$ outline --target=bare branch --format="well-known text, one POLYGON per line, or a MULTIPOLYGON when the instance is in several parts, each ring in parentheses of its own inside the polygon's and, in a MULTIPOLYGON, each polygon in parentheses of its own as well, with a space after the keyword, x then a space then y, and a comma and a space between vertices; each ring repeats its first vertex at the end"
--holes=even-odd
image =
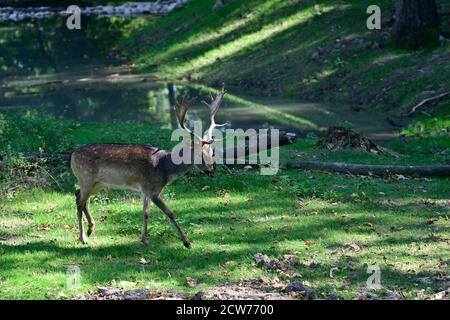
POLYGON ((443 98, 449 95, 450 95, 450 92, 446 92, 444 93, 434 97, 428 98, 422 101, 411 109, 411 111, 406 115, 408 116, 412 116, 416 111, 416 110, 424 105, 429 102, 443 98))

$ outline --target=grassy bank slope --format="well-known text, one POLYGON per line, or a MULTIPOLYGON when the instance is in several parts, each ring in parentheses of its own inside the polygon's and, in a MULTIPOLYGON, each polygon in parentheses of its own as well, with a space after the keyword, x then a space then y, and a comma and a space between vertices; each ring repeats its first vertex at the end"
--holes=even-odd
MULTIPOLYGON (((390 18, 393 12, 393 0, 381 0, 376 3, 382 7, 383 27, 381 31, 369 31, 366 27, 366 9, 374 1, 362 0, 313 1, 279 0, 231 0, 217 10, 213 10, 214 0, 196 0, 187 6, 162 19, 150 22, 132 35, 125 45, 126 49, 139 68, 149 71, 155 71, 164 77, 202 82, 211 85, 217 85, 223 81, 235 91, 268 95, 296 97, 305 100, 335 101, 362 107, 374 106, 386 110, 409 108, 413 103, 450 87, 450 45, 429 51, 408 52, 392 49, 389 45, 390 18)), ((449 30, 449 0, 444 0, 440 2, 444 30, 449 30)))

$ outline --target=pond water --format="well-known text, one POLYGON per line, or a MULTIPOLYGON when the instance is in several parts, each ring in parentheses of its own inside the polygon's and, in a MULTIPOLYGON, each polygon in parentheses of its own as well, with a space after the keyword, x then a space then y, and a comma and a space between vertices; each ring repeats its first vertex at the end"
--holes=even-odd
MULTIPOLYGON (((26 19, 19 21, 0 21, 0 110, 11 110, 35 109, 60 117, 74 119, 81 121, 135 121, 149 124, 153 127, 170 128, 177 124, 171 114, 167 83, 157 81, 152 74, 136 74, 125 58, 121 57, 116 46, 122 35, 121 28, 132 19, 128 19, 92 16, 84 16, 82 30, 67 30, 64 17, 53 16, 43 19, 26 19)), ((277 128, 304 135, 310 132, 320 133, 325 131, 329 126, 340 125, 352 126, 356 129, 378 140, 388 139, 395 136, 395 131, 385 120, 383 114, 353 111, 344 106, 301 102, 283 99, 234 95, 231 91, 217 117, 217 123, 226 122, 229 128, 277 128)), ((201 118, 207 120, 206 108, 200 102, 208 97, 208 90, 199 86, 182 84, 175 84, 175 95, 182 95, 192 100, 192 110, 189 114, 191 120, 201 118)), ((152 16, 147 19, 158 19, 152 16)))

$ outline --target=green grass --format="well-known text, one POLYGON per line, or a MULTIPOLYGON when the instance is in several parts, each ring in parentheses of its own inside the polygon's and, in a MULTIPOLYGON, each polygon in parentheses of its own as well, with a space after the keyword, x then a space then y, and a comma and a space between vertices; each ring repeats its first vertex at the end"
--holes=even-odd
MULTIPOLYGON (((405 51, 394 49, 390 44, 389 34, 392 26, 384 23, 381 31, 369 31, 366 27, 366 8, 373 3, 368 0, 299 1, 273 0, 235 0, 214 11, 214 0, 197 0, 162 19, 145 22, 124 41, 124 48, 138 69, 154 72, 164 78, 188 80, 214 86, 225 82, 228 88, 250 94, 300 98, 304 101, 329 101, 398 112, 407 109, 422 98, 431 95, 430 91, 440 91, 449 86, 450 72, 448 61, 450 46, 446 45, 433 50, 405 51), (319 11, 314 9, 313 2, 319 6, 319 11)), ((393 14, 393 0, 377 1, 382 10, 383 22, 393 14)), ((449 15, 441 17, 443 32, 449 32, 449 15)), ((450 5, 450 1, 442 0, 441 6, 450 5)))
MULTIPOLYGON (((171 225, 157 208, 152 208, 149 226, 150 244, 146 247, 140 244, 141 201, 139 196, 119 191, 104 191, 91 200, 91 210, 97 222, 97 228, 87 247, 77 242, 77 222, 73 192, 76 183, 66 163, 56 165, 41 164, 48 174, 37 168, 17 176, 0 173, 0 220, 0 299, 64 299, 93 290, 98 286, 121 286, 120 281, 129 281, 140 287, 165 288, 194 292, 234 280, 277 276, 286 281, 304 281, 316 290, 318 298, 327 298, 331 293, 350 300, 360 291, 366 291, 367 265, 378 264, 382 270, 381 280, 385 289, 404 292, 406 298, 415 298, 418 291, 424 288, 426 297, 432 295, 445 284, 434 279, 430 285, 417 283, 416 278, 448 275, 448 253, 450 237, 448 179, 431 179, 396 176, 382 178, 299 171, 282 169, 277 176, 261 176, 256 168, 248 171, 233 167, 232 174, 220 167, 216 178, 210 179, 195 170, 166 188, 163 197, 177 215, 180 224, 191 240, 192 250, 183 247, 171 225), (292 279, 254 266, 251 259, 257 251, 275 258, 287 253, 296 254, 302 263, 315 262, 320 264, 316 270, 301 264, 295 270, 300 276, 292 279), (66 289, 66 270, 69 265, 79 265, 81 270, 81 288, 75 292, 66 289), (358 243, 364 250, 357 252, 346 249, 345 244, 351 241, 358 243), (193 289, 186 284, 187 276, 198 280, 199 286, 193 289), (339 269, 329 278, 329 271, 337 265, 339 269), (139 264, 141 257, 150 262, 146 266, 139 264), (349 289, 340 289, 345 283, 349 289), (32 183, 33 179, 40 179, 38 183, 32 183)), ((64 151, 67 144, 72 146, 92 142, 151 142, 158 146, 170 147, 166 131, 152 131, 147 127, 131 123, 100 124, 67 122, 57 119, 46 118, 46 126, 23 137, 18 129, 9 129, 8 148, 2 142, 0 152, 5 157, 19 157, 14 149, 25 151, 64 151), (71 131, 61 145, 48 145, 45 138, 38 144, 38 137, 52 135, 56 128, 71 131), (28 146, 24 150, 17 142, 28 146)), ((309 138, 282 149, 282 157, 375 163, 390 161, 397 163, 422 163, 443 161, 439 156, 434 157, 425 150, 406 149, 414 140, 404 143, 399 160, 352 151, 326 152, 315 147, 315 139, 309 138)), ((18 115, 2 114, 3 128, 14 128, 13 122, 20 118, 24 127, 40 115, 18 115)), ((5 166, 13 166, 7 159, 5 166)))
MULTIPOLYGON (((78 243, 74 190, 77 184, 66 161, 42 161, 30 164, 24 157, 29 153, 67 151, 86 143, 101 142, 149 143, 162 148, 171 148, 170 130, 153 128, 132 122, 98 123, 80 123, 29 113, 0 113, 0 299, 63 299, 85 294, 99 286, 121 286, 125 280, 139 287, 164 288, 195 292, 222 284, 227 281, 277 276, 287 282, 301 281, 316 289, 317 298, 328 298, 332 293, 348 300, 366 290, 367 265, 379 264, 383 287, 414 299, 422 289, 424 298, 446 288, 441 276, 448 276, 450 233, 448 179, 430 178, 357 176, 281 169, 277 176, 261 176, 256 168, 247 172, 236 166, 229 171, 220 166, 216 178, 210 179, 195 170, 166 188, 163 197, 194 246, 189 251, 183 247, 171 225, 156 207, 152 209, 149 227, 149 247, 140 244, 141 200, 139 196, 121 191, 105 191, 92 198, 90 207, 98 226, 87 247, 78 243), (256 267, 251 260, 258 251, 276 259, 286 253, 297 255, 302 263, 296 267, 297 277, 292 278, 256 267), (74 291, 66 289, 67 267, 77 264, 81 270, 81 289, 74 291), (347 249, 346 243, 354 241, 363 249, 357 252, 347 249), (187 276, 196 279, 199 285, 193 289, 186 284, 187 276), (430 277, 431 284, 417 283, 419 277, 430 277), (305 265, 311 262, 319 264, 315 270, 305 265), (144 265, 138 263, 142 257, 150 263, 144 265)), ((139 70, 155 72, 163 78, 188 80, 217 87, 222 81, 235 92, 294 97, 309 100, 331 101, 397 112, 408 110, 415 103, 449 87, 449 45, 429 51, 410 52, 392 49, 386 41, 387 26, 380 32, 369 32, 365 27, 367 0, 314 1, 321 7, 317 12, 309 1, 266 0, 235 0, 212 12, 214 0, 196 0, 187 6, 162 19, 137 19, 123 30, 124 47, 139 70), (373 48, 373 42, 381 43, 381 48, 373 48)), ((281 160, 295 159, 377 164, 448 164, 450 146, 448 100, 437 105, 430 104, 401 131, 405 139, 392 141, 388 147, 399 154, 398 158, 349 150, 325 151, 316 146, 317 138, 311 136, 281 149, 281 160)), ((314 123, 229 94, 230 101, 263 109, 268 119, 278 119, 289 125, 314 128, 314 123)), ((392 11, 392 0, 379 1, 384 15, 392 11)), ((197 84, 204 93, 211 89, 197 84)), ((443 17, 444 29, 449 18, 443 17)))
MULTIPOLYGON (((139 196, 121 191, 105 191, 92 198, 90 207, 98 226, 87 247, 78 243, 74 190, 77 184, 66 161, 42 161, 30 164, 24 157, 29 153, 68 151, 80 145, 95 142, 151 143, 162 148, 171 148, 169 129, 157 129, 131 122, 101 123, 80 123, 29 113, 0 113, 0 299, 64 299, 85 294, 99 286, 122 286, 124 280, 140 287, 175 289, 194 293, 229 281, 277 276, 287 282, 302 282, 316 289, 316 298, 328 298, 332 293, 348 300, 366 290, 367 265, 379 264, 383 288, 403 293, 406 298, 428 297, 446 288, 441 276, 448 276, 450 233, 448 179, 395 176, 384 177, 360 176, 281 169, 277 176, 261 176, 256 168, 247 172, 236 166, 230 171, 219 166, 217 177, 212 180, 195 170, 166 188, 163 197, 190 239, 193 249, 185 250, 170 224, 157 208, 152 209, 149 227, 149 247, 140 244, 141 200, 139 196), (258 251, 276 259, 286 253, 297 255, 301 262, 294 278, 256 267, 251 260, 258 251), (81 288, 75 291, 66 289, 67 267, 78 264, 81 271, 81 288), (346 244, 353 241, 363 248, 358 252, 347 249, 346 244), (187 285, 186 277, 197 279, 199 285, 193 289, 187 285), (419 277, 430 277, 430 284, 417 283, 419 277), (307 266, 311 261, 319 264, 315 270, 307 266), (142 257, 150 263, 144 265, 138 263, 142 257), (328 275, 334 267, 333 279, 328 275)), ((197 0, 164 18, 155 20, 137 19, 123 30, 124 47, 139 70, 153 71, 163 78, 188 80, 216 86, 224 81, 233 91, 343 103, 399 112, 449 86, 449 45, 429 51, 408 52, 392 49, 386 41, 388 26, 379 33, 365 30, 367 0, 314 1, 321 6, 317 12, 309 1, 261 0, 235 0, 212 12, 213 0, 197 0), (373 48, 373 42, 381 43, 381 48, 373 48)), ((378 164, 441 164, 448 161, 450 148, 448 103, 443 100, 439 107, 425 108, 402 132, 406 138, 390 142, 389 148, 399 153, 398 158, 348 150, 329 152, 316 147, 317 138, 309 137, 281 149, 281 158, 378 164)), ((278 111, 263 104, 252 104, 230 93, 229 99, 248 106, 261 108, 269 119, 280 119, 287 124, 314 128, 314 123, 278 111)), ((392 0, 379 1, 384 14, 392 11, 392 0)), ((444 29, 448 18, 443 16, 444 29)))

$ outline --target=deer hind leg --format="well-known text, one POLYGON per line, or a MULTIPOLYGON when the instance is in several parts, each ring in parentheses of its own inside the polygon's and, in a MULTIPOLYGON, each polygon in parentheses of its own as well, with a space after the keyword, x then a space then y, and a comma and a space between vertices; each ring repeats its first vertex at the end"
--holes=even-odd
POLYGON ((165 204, 158 195, 153 195, 155 196, 150 197, 157 207, 158 206, 171 221, 171 222, 175 228, 181 240, 186 248, 190 249, 191 247, 190 243, 188 239, 176 221, 176 218, 174 214, 165 204))
POLYGON ((90 213, 88 205, 88 202, 86 202, 83 211, 88 222, 88 227, 87 236, 89 237, 94 233, 95 227, 95 222, 91 214, 90 213))
POLYGON ((87 244, 87 240, 84 232, 83 219, 83 210, 84 210, 87 199, 87 198, 84 192, 83 193, 81 189, 80 190, 76 190, 75 194, 76 196, 77 214, 79 227, 79 239, 83 244, 87 244))
POLYGON ((143 223, 141 236, 141 240, 143 244, 148 245, 148 233, 147 229, 148 221, 149 216, 151 207, 151 203, 147 197, 145 196, 144 195, 143 204, 143 223))
POLYGON ((95 223, 92 217, 89 212, 87 205, 88 200, 91 194, 95 191, 96 187, 98 188, 96 184, 94 184, 88 187, 83 186, 78 190, 75 193, 76 196, 77 212, 79 226, 79 230, 80 234, 79 239, 83 244, 87 244, 87 239, 84 232, 83 219, 83 212, 84 212, 89 225, 88 234, 91 235, 95 227, 95 223))

